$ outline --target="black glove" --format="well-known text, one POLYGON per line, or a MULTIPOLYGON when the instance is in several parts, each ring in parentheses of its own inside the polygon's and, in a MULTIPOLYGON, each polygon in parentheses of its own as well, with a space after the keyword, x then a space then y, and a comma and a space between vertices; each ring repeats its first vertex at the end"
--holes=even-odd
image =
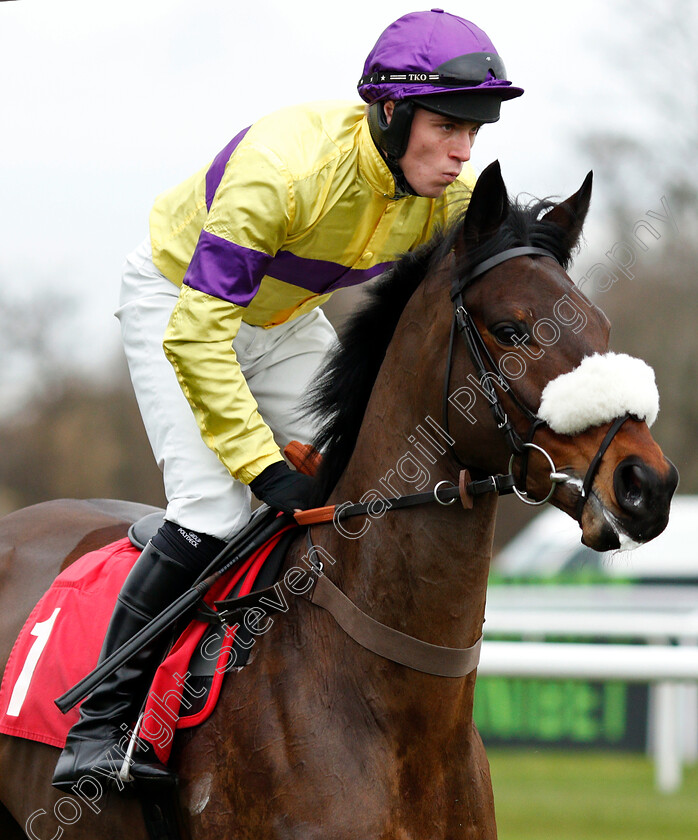
POLYGON ((291 470, 284 461, 276 462, 264 469, 262 473, 250 482, 250 489, 259 500, 267 504, 272 508, 288 513, 293 513, 295 509, 306 509, 312 506, 317 487, 316 481, 313 477, 291 470))

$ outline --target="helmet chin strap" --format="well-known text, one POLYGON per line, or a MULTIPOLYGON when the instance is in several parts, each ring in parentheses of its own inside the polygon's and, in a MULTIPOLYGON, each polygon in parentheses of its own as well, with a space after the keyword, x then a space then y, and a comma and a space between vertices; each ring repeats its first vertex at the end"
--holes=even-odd
POLYGON ((405 176, 403 171, 396 160, 388 155, 383 149, 379 149, 383 157, 395 180, 395 198, 398 199, 410 196, 420 196, 410 184, 405 176))
POLYGON ((402 100, 396 103, 390 121, 385 113, 383 102, 374 102, 369 108, 368 119, 371 136, 376 147, 386 163, 395 181, 395 199, 411 196, 420 196, 407 180, 398 162, 406 150, 409 138, 414 110, 413 104, 407 100, 402 100))

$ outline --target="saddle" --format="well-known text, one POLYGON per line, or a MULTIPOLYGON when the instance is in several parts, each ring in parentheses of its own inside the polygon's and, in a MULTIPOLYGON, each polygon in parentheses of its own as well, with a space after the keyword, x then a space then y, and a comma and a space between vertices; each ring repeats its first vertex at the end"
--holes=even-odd
MULTIPOLYGON (((74 706, 84 694, 68 705, 54 704, 54 699, 66 695, 95 668, 116 598, 128 573, 148 541, 162 524, 164 511, 151 509, 129 529, 128 536, 74 560, 57 578, 31 612, 12 649, 0 688, 0 733, 31 739, 62 748, 69 730, 79 714, 74 706)), ((151 693, 155 701, 167 699, 153 708, 152 720, 161 722, 162 733, 150 727, 156 753, 164 764, 169 757, 172 737, 165 744, 164 731, 174 734, 175 727, 193 726, 204 720, 214 708, 225 672, 233 667, 220 667, 223 659, 238 669, 247 663, 253 637, 248 627, 229 618, 226 624, 212 607, 218 598, 235 598, 274 585, 291 538, 299 532, 295 522, 285 525, 292 517, 279 517, 278 527, 273 510, 263 506, 255 512, 246 530, 262 533, 250 558, 236 555, 229 572, 215 581, 195 616, 188 612, 185 626, 176 627, 180 634, 156 675, 151 693)), ((303 462, 308 449, 297 443, 294 456, 303 462)), ((230 547, 251 542, 234 538, 230 547)))
MULTIPOLYGON (((143 539, 163 517, 161 512, 141 524, 135 546, 127 537, 80 557, 62 572, 32 610, 14 644, 0 686, 0 732, 63 748, 68 731, 78 718, 78 709, 68 706, 63 715, 54 702, 94 670, 117 596, 130 570, 140 554, 143 539)), ((175 729, 200 723, 212 712, 229 662, 240 669, 248 660, 252 636, 242 620, 238 627, 232 619, 225 626, 212 608, 216 598, 236 597, 274 584, 291 538, 299 532, 295 526, 288 526, 216 582, 195 614, 190 610, 175 629, 176 640, 156 674, 151 692, 152 724, 142 733, 143 740, 151 741, 161 761, 167 762, 175 729)))

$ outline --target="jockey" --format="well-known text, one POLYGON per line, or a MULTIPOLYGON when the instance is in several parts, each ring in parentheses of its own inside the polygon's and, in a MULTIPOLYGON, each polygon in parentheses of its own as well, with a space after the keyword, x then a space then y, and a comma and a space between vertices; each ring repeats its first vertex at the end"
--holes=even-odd
MULTIPOLYGON (((277 510, 291 512, 311 505, 315 479, 289 469, 280 451, 291 440, 310 441, 315 433, 311 421, 293 409, 336 337, 320 306, 336 289, 362 283, 382 273, 402 254, 427 241, 437 228, 464 211, 476 177, 468 161, 479 126, 499 120, 501 102, 524 92, 507 81, 503 63, 485 32, 463 19, 438 9, 408 14, 387 27, 368 56, 357 90, 368 106, 343 102, 322 102, 287 108, 264 118, 239 133, 206 167, 157 199, 150 215, 150 237, 127 258, 118 313, 130 374, 153 451, 163 474, 168 505, 163 526, 145 549, 123 585, 99 661, 115 651, 185 590, 225 544, 249 520, 251 494, 277 510)), ((66 790, 88 771, 114 772, 114 763, 106 753, 117 745, 136 718, 164 646, 156 639, 98 687, 84 702, 56 768, 53 784, 66 790)), ((168 769, 137 755, 130 772, 137 781, 170 781, 168 769)))

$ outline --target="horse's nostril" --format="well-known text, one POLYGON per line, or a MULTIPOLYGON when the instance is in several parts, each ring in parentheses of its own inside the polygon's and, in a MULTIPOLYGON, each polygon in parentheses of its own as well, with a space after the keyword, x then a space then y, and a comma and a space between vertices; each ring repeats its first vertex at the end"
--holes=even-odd
POLYGON ((655 537, 663 531, 668 521, 670 501, 678 483, 678 472, 671 462, 666 461, 666 469, 661 473, 637 456, 629 456, 619 463, 614 472, 613 487, 617 504, 624 515, 623 521, 627 534, 639 542, 645 542, 655 537))
POLYGON ((656 482, 650 469, 639 460, 631 457, 619 464, 615 471, 614 478, 614 489, 617 501, 620 507, 630 513, 640 510, 647 506, 649 498, 652 493, 652 488, 656 482))

